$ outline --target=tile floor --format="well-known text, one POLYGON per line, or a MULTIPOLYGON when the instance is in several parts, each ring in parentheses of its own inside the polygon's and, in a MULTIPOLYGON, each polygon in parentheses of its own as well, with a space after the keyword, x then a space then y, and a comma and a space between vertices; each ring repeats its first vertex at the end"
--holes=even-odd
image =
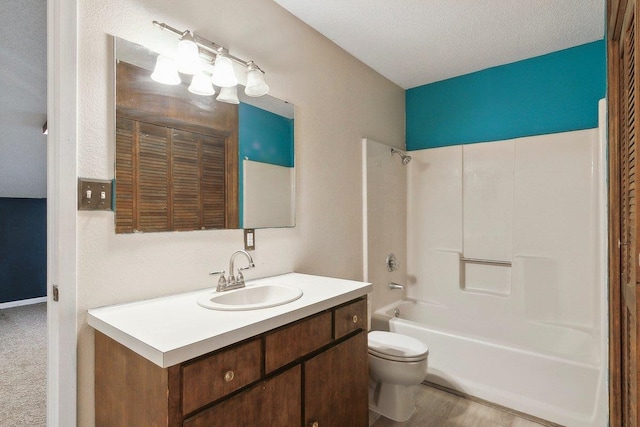
POLYGON ((545 424, 540 424, 499 409, 477 402, 425 385, 420 385, 416 397, 417 410, 408 422, 395 422, 370 411, 369 427, 545 427, 545 424))

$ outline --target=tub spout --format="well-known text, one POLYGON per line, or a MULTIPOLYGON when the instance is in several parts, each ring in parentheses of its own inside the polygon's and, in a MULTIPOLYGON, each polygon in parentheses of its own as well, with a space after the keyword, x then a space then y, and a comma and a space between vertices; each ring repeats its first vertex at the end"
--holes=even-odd
POLYGON ((396 282, 393 282, 389 283, 389 288, 393 290, 404 290, 405 288, 405 286, 400 284, 394 283, 396 282))

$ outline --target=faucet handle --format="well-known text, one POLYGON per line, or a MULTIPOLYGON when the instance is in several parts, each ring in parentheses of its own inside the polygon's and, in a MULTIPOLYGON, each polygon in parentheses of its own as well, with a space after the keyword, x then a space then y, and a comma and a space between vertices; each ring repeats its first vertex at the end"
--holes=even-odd
POLYGON ((244 277, 242 271, 248 270, 255 267, 255 265, 252 261, 248 266, 238 268, 238 271, 236 277, 236 284, 237 284, 244 287, 245 283, 244 277))
POLYGON ((223 291, 226 287, 227 285, 227 281, 224 275, 226 271, 222 270, 220 271, 210 272, 209 275, 220 275, 217 286, 216 291, 219 292, 223 291))
POLYGON ((244 286, 245 284, 244 276, 243 275, 241 271, 241 270, 245 270, 249 268, 248 267, 246 268, 242 268, 238 269, 238 272, 236 276, 236 284, 240 286, 244 286))

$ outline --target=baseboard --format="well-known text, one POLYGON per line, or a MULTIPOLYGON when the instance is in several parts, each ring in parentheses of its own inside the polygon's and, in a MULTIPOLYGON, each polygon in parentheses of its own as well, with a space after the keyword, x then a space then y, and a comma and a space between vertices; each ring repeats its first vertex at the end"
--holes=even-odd
POLYGON ((4 309, 21 306, 43 303, 47 302, 47 297, 45 296, 46 297, 41 297, 33 298, 22 300, 13 301, 2 303, 0 303, 0 309, 4 309))

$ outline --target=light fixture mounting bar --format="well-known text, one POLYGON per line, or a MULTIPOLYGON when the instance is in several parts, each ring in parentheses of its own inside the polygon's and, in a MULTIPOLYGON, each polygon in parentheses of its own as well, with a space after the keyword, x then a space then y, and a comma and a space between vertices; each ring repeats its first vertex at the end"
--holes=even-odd
MULTIPOLYGON (((197 45, 207 51, 217 55, 224 51, 225 56, 242 65, 248 67, 251 63, 264 74, 264 71, 252 61, 247 61, 230 54, 228 49, 223 46, 202 37, 192 32, 193 38, 197 45)), ((164 30, 169 31, 179 36, 183 36, 187 31, 181 31, 167 24, 153 20, 153 24, 164 30)))

